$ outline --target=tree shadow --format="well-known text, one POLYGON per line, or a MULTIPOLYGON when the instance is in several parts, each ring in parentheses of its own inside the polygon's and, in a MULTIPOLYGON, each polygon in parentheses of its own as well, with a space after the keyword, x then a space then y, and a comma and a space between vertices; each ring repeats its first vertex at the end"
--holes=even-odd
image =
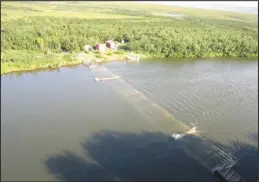
POLYGON ((96 181, 109 180, 113 180, 113 178, 106 172, 107 171, 97 164, 90 162, 83 158, 68 151, 64 151, 62 154, 54 155, 48 158, 45 164, 47 165, 49 172, 55 175, 59 180, 70 181, 96 181))
POLYGON ((100 181, 110 180, 139 181, 218 181, 199 161, 192 158, 179 148, 178 142, 174 141, 171 136, 158 132, 126 133, 107 131, 94 134, 82 144, 82 146, 89 157, 81 157, 65 150, 62 154, 50 156, 45 162, 45 164, 51 174, 55 175, 59 180, 78 181, 91 181, 95 180, 100 181))

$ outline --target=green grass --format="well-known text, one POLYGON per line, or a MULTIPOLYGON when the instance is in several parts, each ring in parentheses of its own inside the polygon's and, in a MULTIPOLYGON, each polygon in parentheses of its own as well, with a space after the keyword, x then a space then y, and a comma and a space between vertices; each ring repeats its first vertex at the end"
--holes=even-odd
MULTIPOLYGON (((77 53, 70 53, 66 54, 60 53, 51 53, 45 54, 40 52, 24 50, 12 50, 10 51, 3 51, 1 55, 1 74, 4 74, 12 72, 27 70, 31 70, 43 68, 57 68, 63 66, 70 65, 79 64, 82 62, 76 58, 77 53)), ((101 59, 103 60, 103 62, 120 60, 121 56, 125 54, 126 52, 122 50, 119 50, 121 51, 108 52, 108 54, 95 51, 86 53, 86 58, 94 60, 101 59)), ((146 56, 139 54, 142 58, 145 58, 146 56)))
POLYGON ((103 12, 102 7, 98 8, 89 8, 86 6, 82 6, 84 7, 79 6, 56 4, 52 4, 49 2, 37 2, 39 3, 31 2, 2 2, 1 5, 1 22, 11 21, 17 19, 26 19, 29 17, 64 17, 69 18, 92 19, 125 19, 129 18, 132 19, 136 18, 140 18, 142 17, 128 15, 126 14, 119 14, 114 12, 112 13, 108 11, 104 11, 103 12), (100 9, 99 11, 97 10, 100 9))
POLYGON ((73 58, 73 55, 69 54, 55 54, 53 53, 45 54, 38 52, 29 51, 23 50, 17 50, 13 51, 6 51, 2 52, 1 57, 1 74, 3 74, 16 71, 27 70, 31 70, 41 68, 57 68, 66 65, 68 65, 77 64, 81 62, 73 58))

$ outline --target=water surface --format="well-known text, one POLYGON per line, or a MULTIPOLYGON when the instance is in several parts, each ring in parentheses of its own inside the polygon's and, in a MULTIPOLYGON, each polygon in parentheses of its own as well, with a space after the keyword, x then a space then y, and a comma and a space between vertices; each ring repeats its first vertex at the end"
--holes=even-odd
MULTIPOLYGON (((216 180, 199 162, 185 154, 170 137, 169 132, 182 132, 182 127, 172 122, 153 122, 144 118, 127 100, 105 84, 95 82, 90 70, 83 66, 47 71, 41 71, 32 73, 16 74, 1 76, 2 87, 1 116, 2 157, 1 168, 2 180, 91 180, 95 179, 102 180, 108 179, 135 180, 216 180)), ((258 107, 258 66, 257 61, 208 61, 176 62, 143 62, 139 64, 131 63, 111 63, 104 66, 119 75, 128 83, 165 109, 176 118, 189 126, 196 125, 203 136, 238 156, 239 162, 236 169, 247 179, 254 179, 257 171, 256 160, 258 117, 257 111, 258 107)))

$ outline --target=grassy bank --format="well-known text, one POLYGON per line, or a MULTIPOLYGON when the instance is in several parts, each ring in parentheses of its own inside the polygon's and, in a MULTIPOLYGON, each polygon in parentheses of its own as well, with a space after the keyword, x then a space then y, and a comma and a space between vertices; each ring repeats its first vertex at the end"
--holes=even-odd
POLYGON ((48 53, 46 54, 42 53, 33 51, 17 50, 12 50, 10 51, 3 51, 1 55, 1 74, 18 71, 27 70, 31 70, 41 68, 55 68, 60 67, 66 65, 71 65, 81 63, 77 60, 72 58, 75 55, 69 54, 48 53))
MULTIPOLYGON (((102 62, 120 61, 122 56, 128 53, 124 52, 126 51, 121 50, 113 52, 109 51, 105 53, 101 53, 96 51, 85 53, 84 52, 80 53, 51 53, 53 52, 43 53, 34 51, 22 50, 13 50, 9 51, 3 51, 1 55, 1 74, 4 74, 12 72, 21 71, 25 71, 44 68, 57 68, 68 65, 80 64, 83 61, 78 58, 80 54, 84 54, 86 59, 95 61, 102 62)), ((147 58, 147 56, 140 54, 135 54, 143 58, 147 58)))
MULTIPOLYGON (((79 57, 80 54, 84 54, 84 59, 91 60, 101 63, 104 63, 116 61, 124 61, 120 59, 125 56, 128 52, 123 50, 115 51, 108 51, 104 53, 101 53, 97 51, 86 52, 76 53, 50 53, 52 52, 44 53, 34 51, 18 50, 13 50, 11 51, 6 51, 2 52, 1 59, 1 74, 12 73, 10 72, 26 71, 47 68, 57 68, 70 65, 81 64, 82 60, 79 57)), ((139 53, 135 53, 134 55, 138 56, 142 59, 146 59, 148 61, 154 61, 155 59, 168 61, 169 60, 180 61, 193 60, 198 59, 193 57, 184 58, 178 57, 180 58, 172 58, 164 57, 153 55, 147 55, 139 53)), ((206 59, 215 58, 216 60, 219 58, 225 60, 229 60, 229 57, 224 57, 221 55, 216 56, 206 57, 206 59)), ((248 57, 250 58, 232 57, 236 60, 243 60, 241 61, 247 60, 258 59, 258 57, 248 57)), ((204 57, 199 59, 205 59, 204 57)))

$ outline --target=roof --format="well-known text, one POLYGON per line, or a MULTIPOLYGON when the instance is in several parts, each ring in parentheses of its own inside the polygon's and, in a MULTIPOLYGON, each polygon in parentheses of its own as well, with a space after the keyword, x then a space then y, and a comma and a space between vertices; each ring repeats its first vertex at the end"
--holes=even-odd
POLYGON ((107 40, 106 43, 116 43, 112 40, 107 40))

